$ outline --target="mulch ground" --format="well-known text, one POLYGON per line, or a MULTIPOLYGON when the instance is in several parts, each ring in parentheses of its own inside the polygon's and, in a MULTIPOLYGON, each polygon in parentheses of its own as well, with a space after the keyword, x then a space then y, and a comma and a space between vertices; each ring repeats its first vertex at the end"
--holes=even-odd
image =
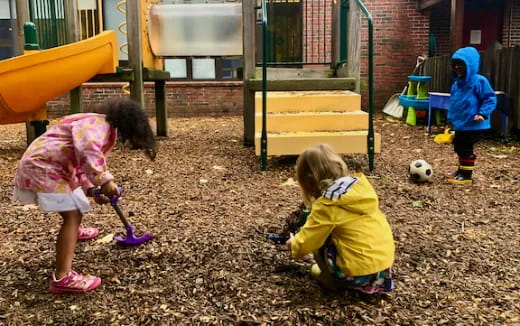
MULTIPOLYGON (((450 186, 442 175, 455 167, 456 159, 451 146, 434 143, 423 127, 412 127, 378 118, 375 124, 383 139, 382 153, 376 156, 376 170, 369 176, 380 197, 380 204, 392 226, 397 247, 394 269, 396 290, 389 294, 365 296, 354 293, 326 293, 309 276, 312 260, 293 261, 283 246, 272 243, 267 238, 270 233, 280 232, 287 217, 301 202, 298 187, 286 181, 294 175, 295 157, 271 158, 268 172, 260 172, 260 161, 252 149, 242 145, 243 127, 241 117, 170 119, 170 138, 159 140, 159 154, 155 162, 150 162, 140 153, 117 147, 109 156, 109 167, 126 192, 120 204, 130 217, 138 234, 149 232, 155 237, 149 243, 133 248, 122 248, 109 239, 124 230, 110 206, 95 206, 84 218, 84 224, 98 226, 102 232, 97 240, 78 244, 73 265, 77 271, 102 276, 103 284, 99 290, 84 295, 53 295, 48 292, 48 278, 54 267, 55 239, 61 223, 58 214, 44 214, 36 207, 15 205, 10 200, 12 175, 24 150, 25 125, 0 126, 0 325, 257 325, 520 325, 520 319, 520 171, 518 143, 501 144, 490 140, 477 145, 477 160, 474 186, 450 186), (407 169, 410 161, 424 158, 434 166, 435 174, 432 184, 414 184, 409 181, 407 169)), ((351 169, 367 169, 367 155, 345 156, 351 169)))

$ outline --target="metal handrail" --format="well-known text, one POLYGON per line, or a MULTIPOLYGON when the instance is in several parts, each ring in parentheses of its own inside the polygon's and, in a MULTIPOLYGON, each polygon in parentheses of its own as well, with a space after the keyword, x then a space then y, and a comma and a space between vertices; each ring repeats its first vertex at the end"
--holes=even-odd
POLYGON ((267 62, 269 61, 268 42, 268 38, 269 38, 267 26, 268 22, 266 0, 262 0, 262 22, 263 44, 262 76, 262 120, 261 143, 261 157, 262 171, 267 171, 267 132, 266 121, 267 109, 266 111, 267 103, 267 62))
POLYGON ((368 22, 368 73, 369 95, 369 126, 368 130, 367 141, 369 165, 369 170, 373 172, 374 166, 374 127, 373 123, 374 103, 374 96, 373 73, 373 67, 374 63, 373 56, 373 19, 370 13, 364 5, 361 0, 356 0, 358 5, 367 18, 368 22))
MULTIPOLYGON (((361 0, 356 0, 358 5, 367 18, 368 22, 368 73, 369 95, 369 122, 367 140, 367 146, 369 165, 369 170, 373 172, 374 166, 374 156, 375 148, 374 144, 375 140, 373 119, 374 111, 374 96, 373 73, 373 17, 364 5, 361 0)), ((267 67, 269 60, 268 41, 269 37, 268 32, 268 22, 266 0, 261 0, 262 12, 263 51, 262 70, 262 120, 261 143, 261 149, 262 171, 267 171, 267 141, 266 118, 267 112, 266 108, 267 104, 267 67)))

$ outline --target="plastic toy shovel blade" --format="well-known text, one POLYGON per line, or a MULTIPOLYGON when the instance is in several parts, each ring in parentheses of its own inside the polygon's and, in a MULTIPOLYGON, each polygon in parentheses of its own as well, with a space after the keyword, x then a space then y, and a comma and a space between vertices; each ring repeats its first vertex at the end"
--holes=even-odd
POLYGON ((148 233, 140 237, 136 237, 133 231, 132 225, 128 225, 126 228, 126 237, 115 237, 114 239, 119 243, 132 246, 135 245, 139 245, 151 239, 152 238, 151 234, 148 233))

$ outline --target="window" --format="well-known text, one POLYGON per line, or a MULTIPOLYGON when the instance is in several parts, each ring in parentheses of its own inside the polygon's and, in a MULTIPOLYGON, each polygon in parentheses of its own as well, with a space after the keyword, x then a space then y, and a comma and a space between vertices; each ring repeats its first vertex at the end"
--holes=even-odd
POLYGON ((242 57, 207 57, 203 58, 197 57, 176 57, 172 58, 165 58, 164 62, 165 70, 170 72, 171 80, 242 80, 242 73, 243 61, 242 57))

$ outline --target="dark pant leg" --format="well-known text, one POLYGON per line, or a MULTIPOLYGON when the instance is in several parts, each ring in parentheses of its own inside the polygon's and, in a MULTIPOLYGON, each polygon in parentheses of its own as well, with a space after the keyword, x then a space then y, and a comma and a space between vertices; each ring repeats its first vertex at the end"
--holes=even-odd
POLYGON ((454 150, 457 154, 459 158, 459 170, 458 174, 462 175, 466 179, 471 179, 475 163, 476 157, 474 153, 474 146, 481 138, 481 130, 472 130, 470 131, 456 131, 454 141, 453 139, 454 150))
POLYGON ((454 151, 458 154, 459 157, 464 158, 468 158, 474 155, 474 146, 481 138, 481 130, 472 130, 470 131, 456 131, 455 136, 453 142, 454 147, 454 151))

